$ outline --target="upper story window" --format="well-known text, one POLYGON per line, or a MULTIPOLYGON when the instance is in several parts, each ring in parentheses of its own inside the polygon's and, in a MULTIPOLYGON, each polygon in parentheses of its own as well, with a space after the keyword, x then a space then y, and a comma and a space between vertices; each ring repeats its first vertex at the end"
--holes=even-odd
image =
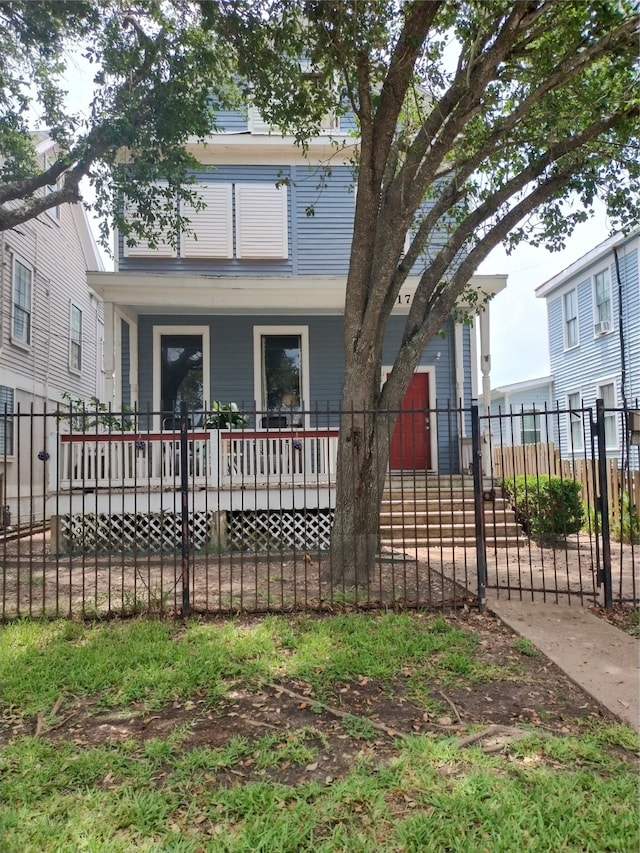
POLYGON ((70 310, 70 318, 69 367, 72 371, 79 372, 82 370, 82 327, 83 323, 82 310, 71 303, 70 310))
POLYGON ((615 382, 607 382, 597 386, 597 397, 602 399, 604 403, 604 410, 605 441, 607 449, 617 448, 618 444, 617 419, 617 412, 615 411, 616 401, 615 382))
POLYGON ((236 223, 236 257, 244 259, 286 259, 288 255, 287 187, 266 183, 246 184, 240 183, 235 185, 236 223))
POLYGON ((577 292, 575 288, 564 294, 563 299, 565 349, 577 346, 579 341, 578 332, 578 313, 577 292))
POLYGON ((581 407, 582 408, 580 392, 575 392, 567 395, 568 421, 570 445, 570 449, 574 451, 581 451, 583 448, 583 427, 581 407))
MULTIPOLYGON (((237 259, 288 259, 288 192, 286 186, 268 182, 254 183, 229 183, 213 181, 196 185, 195 189, 205 206, 198 210, 184 200, 180 200, 180 212, 189 222, 189 226, 179 237, 180 256, 184 258, 204 258, 237 259)), ((159 233, 156 248, 151 248, 148 242, 140 241, 134 246, 124 246, 124 257, 176 257, 176 250, 171 246, 167 235, 159 233)), ((135 216, 135 210, 131 208, 131 216, 135 216)))
POLYGON ((26 346, 30 346, 32 341, 32 288, 33 274, 31 268, 14 257, 13 262, 12 305, 12 316, 11 337, 13 342, 26 346))
POLYGON ((611 304, 611 291, 608 270, 604 270, 594 275, 594 318, 595 324, 594 328, 596 334, 602 334, 611 330, 611 321, 612 317, 611 304))
POLYGON ((13 419, 11 416, 14 410, 14 389, 0 385, 0 457, 13 455, 13 419))

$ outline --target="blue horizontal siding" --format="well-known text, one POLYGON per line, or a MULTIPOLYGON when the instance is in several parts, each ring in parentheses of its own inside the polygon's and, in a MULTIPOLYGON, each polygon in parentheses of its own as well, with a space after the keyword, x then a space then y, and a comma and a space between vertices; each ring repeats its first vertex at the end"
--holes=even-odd
MULTIPOLYGON (((169 318, 165 315, 144 315, 139 318, 138 336, 140 357, 139 376, 139 406, 142 412, 153 407, 153 328, 157 325, 209 326, 211 361, 210 367, 211 383, 209 398, 225 402, 234 402, 250 411, 255 409, 254 393, 253 329, 255 325, 298 326, 306 325, 309 329, 309 346, 310 400, 306 405, 312 410, 318 409, 319 423, 336 425, 336 418, 322 413, 338 411, 344 378, 343 321, 340 316, 268 316, 210 316, 194 315, 169 318)), ((455 371, 452 360, 453 346, 452 326, 446 327, 449 333, 445 339, 438 337, 428 344, 420 360, 420 365, 434 365, 436 373, 436 394, 438 405, 444 407, 455 398, 455 389, 451 381, 455 371)), ((437 424, 439 457, 438 462, 440 471, 458 470, 457 430, 454 406, 449 416, 445 411, 439 415, 437 424)), ((391 317, 383 348, 383 364, 392 364, 400 345, 404 328, 404 317, 391 317)))

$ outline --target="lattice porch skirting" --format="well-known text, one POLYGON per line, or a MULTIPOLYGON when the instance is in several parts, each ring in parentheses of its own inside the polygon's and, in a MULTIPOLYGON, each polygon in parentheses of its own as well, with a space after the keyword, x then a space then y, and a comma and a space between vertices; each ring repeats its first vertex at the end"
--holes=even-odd
MULTIPOLYGON (((189 546, 197 552, 210 547, 223 551, 251 551, 303 549, 324 549, 328 547, 333 513, 332 509, 300 510, 225 512, 206 511, 189 513, 189 546)), ((166 512, 162 513, 92 513, 58 516, 57 540, 59 552, 77 554, 105 554, 117 552, 150 553, 172 553, 181 547, 181 518, 179 513, 166 512)))

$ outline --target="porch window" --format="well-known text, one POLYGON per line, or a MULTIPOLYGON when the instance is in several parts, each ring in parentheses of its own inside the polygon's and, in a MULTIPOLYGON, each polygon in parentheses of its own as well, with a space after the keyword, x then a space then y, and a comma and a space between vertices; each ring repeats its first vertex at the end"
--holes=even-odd
POLYGON ((609 279, 607 269, 594 276, 595 306, 595 323, 611 322, 611 299, 609 279))
POLYGON ((82 313, 81 309, 71 303, 70 310, 70 334, 69 357, 69 366, 72 371, 80 372, 82 368, 82 313))
POLYGON ((32 270, 14 257, 13 266, 12 341, 27 346, 31 346, 32 334, 32 270))
POLYGON ((257 426, 302 426, 305 400, 305 388, 308 388, 307 362, 308 342, 308 328, 281 328, 257 327, 254 331, 254 351, 257 356, 256 373, 256 399, 261 410, 265 413, 257 426))
POLYGON ((172 415, 179 411, 181 402, 185 402, 189 411, 202 411, 204 407, 203 364, 203 342, 202 335, 179 334, 167 334, 161 336, 161 410, 164 415, 172 415))
POLYGON ((567 395, 567 406, 569 410, 568 418, 569 432, 569 437, 571 445, 571 450, 575 452, 583 450, 583 433, 582 414, 579 410, 582 408, 580 392, 575 392, 567 395))
POLYGON ((579 340, 578 335, 578 318, 577 293, 575 288, 565 294, 563 298, 565 336, 565 347, 570 348, 578 345, 579 340))
POLYGON ((606 448, 617 448, 618 444, 617 425, 617 415, 615 411, 610 411, 615 408, 616 402, 615 387, 615 383, 611 382, 602 384, 597 387, 597 397, 603 399, 605 411, 604 414, 605 436, 606 448))
POLYGON ((540 443, 541 437, 540 417, 539 413, 534 411, 522 413, 522 444, 535 444, 540 443))
POLYGON ((14 411, 14 389, 0 385, 0 457, 13 455, 13 419, 11 416, 14 411))

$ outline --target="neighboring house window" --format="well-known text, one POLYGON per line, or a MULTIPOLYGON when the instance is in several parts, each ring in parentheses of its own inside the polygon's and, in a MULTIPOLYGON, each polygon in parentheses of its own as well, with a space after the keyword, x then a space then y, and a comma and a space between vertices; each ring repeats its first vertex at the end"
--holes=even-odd
POLYGON ((615 409, 616 402, 615 391, 615 384, 611 382, 602 384, 597 387, 597 397, 603 399, 604 403, 604 408, 605 442, 607 448, 616 448, 618 444, 617 425, 617 413, 611 410, 615 409))
POLYGON ((539 413, 535 412, 527 412, 522 414, 522 444, 535 444, 540 443, 541 438, 540 417, 539 413))
POLYGON ((596 332, 608 331, 611 326, 604 326, 601 324, 610 324, 611 320, 611 298, 610 285, 608 271, 604 270, 594 276, 594 292, 595 312, 596 332))
POLYGON ((12 388, 0 385, 0 457, 13 455, 13 419, 11 416, 14 410, 14 392, 12 388))
POLYGON ((569 410, 568 420, 569 424, 569 435, 571 448, 574 452, 583 450, 583 431, 582 412, 578 410, 582 409, 580 393, 577 392, 567 395, 567 406, 569 410))
POLYGON ((308 327, 254 327, 254 354, 256 374, 256 398, 259 408, 264 414, 257 425, 264 427, 287 426, 303 426, 303 411, 307 401, 308 383, 308 327))
POLYGON ((76 306, 72 304, 70 308, 70 338, 69 361, 69 366, 71 370, 79 372, 82 370, 82 311, 76 306))
POLYGON ((578 321, 577 298, 577 291, 574 289, 564 294, 563 298, 565 337, 565 347, 570 348, 578 345, 578 321))
POLYGON ((32 270, 14 257, 13 265, 12 341, 25 345, 30 345, 32 337, 32 270))

